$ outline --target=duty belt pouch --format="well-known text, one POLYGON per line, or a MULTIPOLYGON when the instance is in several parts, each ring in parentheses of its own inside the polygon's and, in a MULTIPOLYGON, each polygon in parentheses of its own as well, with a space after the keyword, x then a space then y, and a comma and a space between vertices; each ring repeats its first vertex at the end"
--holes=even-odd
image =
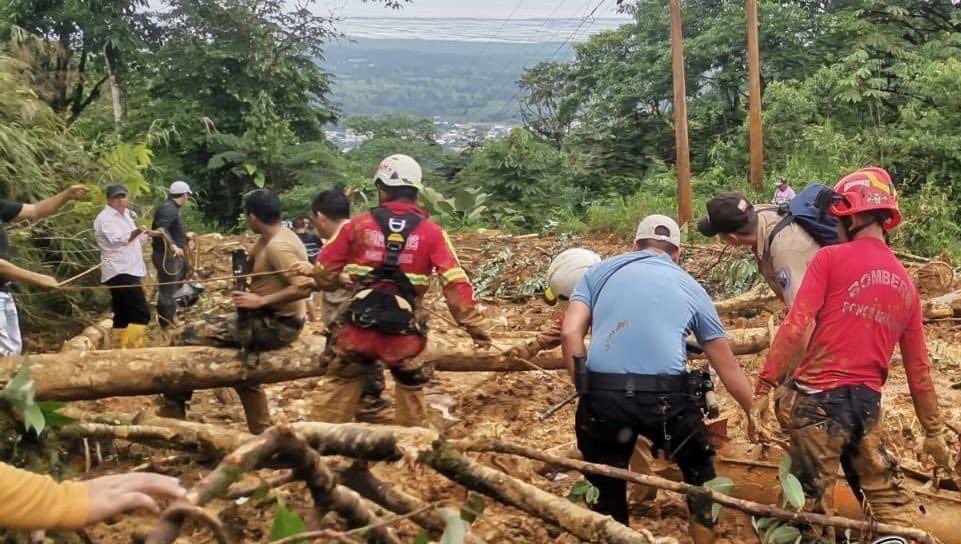
POLYGON ((359 327, 373 329, 383 333, 399 335, 422 334, 415 312, 416 291, 410 281, 400 268, 400 258, 410 234, 420 223, 421 217, 415 214, 395 215, 385 208, 376 208, 371 212, 384 234, 385 252, 384 261, 363 282, 361 287, 351 300, 346 310, 346 320, 359 327))

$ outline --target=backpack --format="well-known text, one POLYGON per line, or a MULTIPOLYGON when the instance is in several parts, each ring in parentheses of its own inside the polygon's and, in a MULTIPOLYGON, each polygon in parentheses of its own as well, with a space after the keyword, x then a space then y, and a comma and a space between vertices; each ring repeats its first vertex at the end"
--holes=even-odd
POLYGON ((399 266, 399 259, 405 247, 409 236, 421 222, 422 216, 414 214, 395 215, 386 208, 380 207, 371 210, 371 214, 383 233, 385 244, 385 253, 383 262, 362 281, 361 288, 352 298, 346 310, 347 321, 359 327, 373 329, 386 334, 404 335, 421 333, 415 314, 415 309, 417 294, 413 285, 399 266))
POLYGON ((776 211, 782 218, 770 232, 767 242, 767 248, 769 249, 776 235, 782 230, 792 223, 798 223, 821 247, 839 243, 837 231, 837 219, 833 216, 824 214, 816 205, 817 196, 824 190, 829 190, 825 185, 818 183, 812 183, 788 202, 779 205, 776 211))

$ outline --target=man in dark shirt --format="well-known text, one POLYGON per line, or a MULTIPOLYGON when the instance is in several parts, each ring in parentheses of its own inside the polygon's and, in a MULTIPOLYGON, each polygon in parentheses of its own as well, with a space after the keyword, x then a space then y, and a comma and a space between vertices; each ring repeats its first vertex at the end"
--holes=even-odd
POLYGON ((188 184, 183 181, 175 181, 170 186, 167 200, 155 211, 152 229, 165 233, 152 239, 152 261, 157 271, 157 282, 163 284, 158 287, 157 304, 158 321, 164 329, 174 324, 177 306, 175 294, 182 284, 173 282, 181 282, 189 276, 190 269, 184 257, 187 246, 187 234, 179 211, 187 202, 192 193, 188 184))
POLYGON ((304 244, 309 262, 314 262, 323 245, 323 241, 311 228, 310 220, 306 217, 298 217, 293 223, 293 230, 304 244))
POLYGON ((26 204, 0 199, 0 356, 12 356, 19 355, 22 349, 22 339, 20 335, 18 313, 12 293, 12 282, 18 281, 46 288, 55 289, 60 283, 52 276, 35 272, 18 267, 8 260, 9 246, 5 224, 16 221, 41 219, 49 216, 57 211, 69 201, 85 198, 88 190, 82 185, 74 185, 58 194, 34 204, 26 204))

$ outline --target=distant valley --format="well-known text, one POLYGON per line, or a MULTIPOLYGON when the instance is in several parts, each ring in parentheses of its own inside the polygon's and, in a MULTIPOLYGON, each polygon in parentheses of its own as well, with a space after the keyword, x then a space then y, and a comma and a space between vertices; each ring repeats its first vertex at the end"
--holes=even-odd
POLYGON ((619 19, 599 19, 590 25, 567 19, 513 21, 500 27, 502 21, 469 19, 351 19, 338 28, 346 33, 361 37, 333 42, 327 48, 323 64, 335 77, 333 99, 341 105, 343 116, 405 113, 451 122, 516 124, 519 120, 516 83, 525 68, 546 60, 563 61, 573 58, 573 46, 590 32, 615 27, 624 22, 619 19))

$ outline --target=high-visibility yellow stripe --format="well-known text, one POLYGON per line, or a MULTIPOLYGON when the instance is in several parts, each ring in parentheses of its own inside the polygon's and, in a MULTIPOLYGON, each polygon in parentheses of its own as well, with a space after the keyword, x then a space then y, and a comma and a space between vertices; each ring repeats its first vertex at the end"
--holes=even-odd
POLYGON ((441 273, 441 276, 445 285, 461 279, 467 280, 467 275, 463 268, 459 267, 455 267, 441 273))
POLYGON ((356 264, 349 264, 344 267, 344 272, 352 275, 363 276, 371 273, 374 269, 373 267, 356 264))
POLYGON ((411 273, 406 273, 407 278, 413 285, 418 286, 428 286, 430 281, 430 275, 415 274, 411 273))
MULTIPOLYGON (((367 275, 374 271, 374 267, 357 264, 349 264, 344 267, 344 272, 345 272, 351 275, 362 277, 367 275)), ((413 273, 405 273, 409 281, 416 286, 428 286, 430 281, 430 275, 426 275, 413 273)))
POLYGON ((459 265, 459 260, 457 256, 456 251, 446 231, 442 230, 443 238, 447 246, 450 253, 454 259, 459 265))

